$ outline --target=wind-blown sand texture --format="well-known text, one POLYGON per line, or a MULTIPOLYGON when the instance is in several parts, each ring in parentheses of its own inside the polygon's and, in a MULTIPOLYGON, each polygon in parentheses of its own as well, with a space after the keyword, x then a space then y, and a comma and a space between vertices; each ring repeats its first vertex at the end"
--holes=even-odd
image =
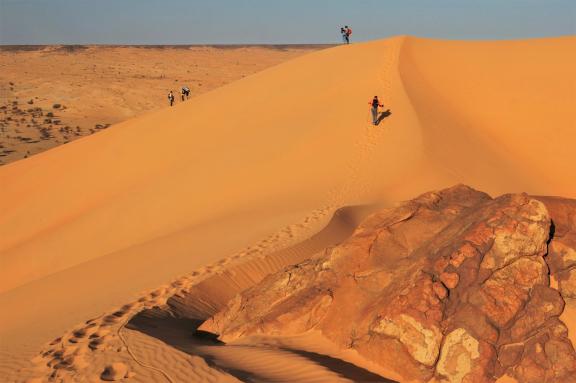
POLYGON ((99 376, 105 364, 119 361, 129 365, 136 381, 183 381, 194 372, 204 381, 232 381, 252 376, 264 381, 301 373, 298 381, 330 381, 335 373, 343 380, 387 381, 369 374, 396 377, 362 358, 316 339, 286 339, 280 348, 258 348, 252 358, 243 350, 214 350, 202 344, 179 344, 178 329, 192 324, 174 323, 174 344, 159 345, 149 330, 157 306, 180 304, 211 316, 234 294, 278 270, 343 241, 367 212, 432 190, 462 182, 494 195, 515 192, 576 198, 574 173, 575 105, 574 71, 576 60, 574 37, 522 41, 478 42, 434 41, 407 36, 316 51, 227 85, 183 103, 122 122, 105 131, 0 168, 0 236, 1 374, 15 381, 48 373, 70 380, 83 364, 82 375, 88 381, 99 376), (376 128, 370 124, 368 103, 376 93, 390 113, 376 128), (239 378, 228 373, 260 360, 270 360, 269 366, 252 365, 239 378), (196 288, 201 299, 188 303, 177 296, 196 288), (47 355, 36 358, 35 371, 26 361, 41 349, 47 355), (338 370, 333 360, 350 362, 349 371, 338 370), (282 372, 282 359, 294 360, 294 367, 282 372), (128 321, 140 312, 140 319, 125 327, 128 321), (222 288, 227 282, 236 288, 222 288))
POLYGON ((111 125, 143 113, 163 108, 168 104, 167 93, 173 89, 177 104, 181 102, 180 90, 183 85, 191 89, 191 98, 269 67, 312 51, 327 47, 322 45, 240 46, 0 46, 0 165, 15 161, 107 128, 111 125))

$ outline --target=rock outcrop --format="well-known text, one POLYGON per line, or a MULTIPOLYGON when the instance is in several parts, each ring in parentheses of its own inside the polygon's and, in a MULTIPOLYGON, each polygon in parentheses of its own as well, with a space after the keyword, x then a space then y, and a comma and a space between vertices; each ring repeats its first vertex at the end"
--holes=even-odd
POLYGON ((559 318, 567 297, 574 296, 576 224, 576 201, 538 199, 522 194, 505 195, 495 199, 465 186, 456 186, 439 192, 427 193, 398 207, 374 214, 362 223, 351 238, 341 245, 268 277, 259 284, 237 296, 226 308, 204 323, 199 329, 216 333, 224 342, 255 335, 292 335, 316 329, 341 347, 354 349, 366 358, 395 371, 407 381, 477 382, 493 382, 499 376, 507 374, 522 382, 572 382, 576 374, 576 354, 568 336, 568 329, 559 318), (557 276, 560 291, 550 287, 549 272, 557 276), (555 218, 552 226, 549 208, 555 218))
POLYGON ((559 289, 563 297, 574 299, 576 298, 576 200, 572 200, 555 197, 536 197, 546 205, 550 214, 553 219, 552 234, 546 259, 549 266, 551 275, 557 279, 559 289))

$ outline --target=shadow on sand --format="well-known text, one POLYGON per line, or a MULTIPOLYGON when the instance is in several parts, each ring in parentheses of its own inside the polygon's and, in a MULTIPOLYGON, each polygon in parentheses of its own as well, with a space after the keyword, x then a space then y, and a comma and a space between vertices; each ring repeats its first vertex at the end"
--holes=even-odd
POLYGON ((383 112, 379 115, 375 125, 378 126, 385 118, 389 117, 392 113, 389 108, 387 110, 383 112))
POLYGON ((225 365, 228 363, 219 360, 220 351, 228 350, 237 352, 240 347, 243 353, 247 354, 252 350, 278 350, 279 357, 290 353, 306 359, 335 373, 342 377, 355 382, 369 383, 395 383, 395 381, 387 379, 353 364, 329 356, 307 351, 267 346, 244 346, 226 345, 217 339, 215 334, 196 330, 204 320, 200 319, 174 318, 170 312, 155 308, 156 309, 145 310, 131 319, 126 328, 137 331, 157 339, 168 345, 188 354, 202 357, 211 367, 225 372, 244 382, 263 382, 263 377, 251 371, 249 367, 245 369, 240 369, 235 366, 225 365))
POLYGON ((390 109, 387 109, 378 116, 378 119, 377 119, 375 124, 374 125, 378 126, 384 119, 392 115, 392 111, 391 113, 390 109))

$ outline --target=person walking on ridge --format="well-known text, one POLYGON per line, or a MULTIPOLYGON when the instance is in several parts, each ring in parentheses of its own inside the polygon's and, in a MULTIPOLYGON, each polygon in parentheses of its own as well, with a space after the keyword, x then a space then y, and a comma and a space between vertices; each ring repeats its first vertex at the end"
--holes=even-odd
POLYGON ((347 44, 351 43, 350 42, 350 37, 352 33, 352 29, 347 26, 344 27, 345 31, 345 39, 347 44))
POLYGON ((174 95, 172 91, 170 91, 168 95, 168 99, 171 107, 172 105, 173 107, 174 99, 174 95))
POLYGON ((343 43, 346 43, 347 41, 346 33, 346 29, 342 27, 341 27, 340 31, 343 43))
POLYGON ((383 106, 380 102, 378 98, 378 96, 374 96, 373 100, 368 104, 371 104, 371 108, 372 120, 373 125, 377 125, 379 121, 378 120, 378 108, 383 106))

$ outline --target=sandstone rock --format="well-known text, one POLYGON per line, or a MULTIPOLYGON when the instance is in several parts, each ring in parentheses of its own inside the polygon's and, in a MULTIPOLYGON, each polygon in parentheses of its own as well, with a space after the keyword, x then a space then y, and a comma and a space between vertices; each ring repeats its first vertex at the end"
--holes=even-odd
POLYGON ((526 200, 525 196, 516 195, 509 198, 518 200, 519 206, 502 208, 501 214, 497 214, 490 218, 488 222, 494 229, 494 241, 492 247, 484 256, 480 267, 492 270, 498 269, 525 255, 546 255, 546 242, 550 232, 541 228, 548 228, 550 219, 544 204, 536 200, 526 200), (517 220, 511 220, 504 216, 509 212, 518 215, 525 219, 517 220))
POLYGON ((551 381, 566 382, 576 382, 576 376, 574 372, 576 368, 576 358, 574 355, 574 350, 570 342, 565 339, 552 339, 544 344, 544 351, 547 358, 551 365, 551 369, 552 371, 547 374, 552 377, 551 381))
POLYGON ((439 299, 443 299, 447 297, 448 295, 448 293, 446 289, 442 283, 436 282, 433 284, 433 288, 436 295, 437 295, 439 299))
POLYGON ((576 267, 566 270, 564 270, 558 273, 559 288, 561 293, 563 297, 568 298, 576 298, 576 267))
POLYGON ((503 367, 507 368, 518 364, 522 357, 524 350, 524 343, 515 343, 513 344, 506 344, 500 347, 498 351, 498 360, 503 367))
POLYGON ((371 329, 374 332, 389 336, 397 339, 404 345, 412 357, 418 362, 426 366, 433 366, 438 356, 442 339, 442 334, 439 328, 434 326, 424 327, 421 322, 406 314, 402 314, 395 318, 384 318, 377 322, 371 329))
POLYGON ((520 341, 529 337, 536 331, 540 329, 550 318, 559 316, 562 312, 564 307, 564 302, 557 290, 555 290, 547 286, 540 285, 534 287, 529 302, 510 328, 510 338, 512 342, 520 341))
POLYGON ((470 297, 472 303, 479 306, 491 322, 500 328, 507 326, 510 322, 518 313, 528 299, 531 288, 539 284, 543 285, 548 283, 547 276, 547 267, 542 259, 532 259, 524 257, 499 270, 495 271, 489 279, 477 290, 473 292, 470 297))
POLYGON ((442 272, 439 277, 440 279, 446 287, 450 289, 454 289, 458 284, 459 280, 459 275, 456 273, 442 272))
POLYGON ((439 360, 436 366, 437 373, 451 383, 472 382, 490 382, 491 378, 485 374, 487 370, 485 365, 489 363, 494 353, 488 344, 482 342, 476 339, 472 336, 463 328, 459 328, 452 331, 446 335, 439 360))
MULTIPOLYGON (((560 294, 549 286, 547 254, 551 223, 547 208, 542 202, 523 194, 505 195, 495 199, 467 187, 460 185, 440 192, 427 193, 396 208, 382 211, 367 218, 347 241, 306 261, 269 276, 231 301, 228 306, 204 323, 199 329, 217 333, 222 341, 229 341, 256 334, 281 335, 297 334, 313 329, 319 330, 339 347, 354 349, 364 357, 396 372, 407 381, 427 381, 433 378, 448 382, 493 382, 496 377, 506 373, 521 381, 559 382, 576 373, 575 352, 567 336, 567 329, 558 318, 565 304, 560 294)), ((555 228, 563 237, 558 243, 557 270, 569 275, 570 253, 566 248, 571 242, 571 217, 576 217, 576 207, 574 215, 564 214, 555 228)), ((571 288, 571 274, 562 279, 567 295, 571 288)))
POLYGON ((456 310, 453 311, 449 309, 445 310, 445 314, 446 318, 443 323, 445 328, 465 328, 474 338, 484 340, 491 344, 497 344, 500 334, 498 330, 489 320, 482 310, 475 306, 469 303, 459 303, 456 310))
POLYGON ((549 251, 547 256, 546 261, 550 268, 550 270, 553 275, 563 270, 576 266, 576 250, 570 247, 559 240, 553 239, 548 247, 549 251))
POLYGON ((545 259, 550 268, 551 274, 554 275, 559 272, 576 266, 576 200, 572 200, 556 197, 534 197, 544 203, 549 211, 552 221, 551 231, 552 237, 548 247, 548 254, 545 259))

